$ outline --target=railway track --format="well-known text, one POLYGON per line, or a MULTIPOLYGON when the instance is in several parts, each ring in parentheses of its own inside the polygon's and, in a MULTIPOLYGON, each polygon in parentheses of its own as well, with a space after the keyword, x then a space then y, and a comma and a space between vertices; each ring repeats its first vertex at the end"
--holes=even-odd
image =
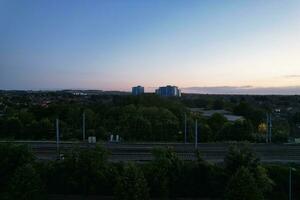
MULTIPOLYGON (((195 160, 196 158, 195 144, 167 143, 126 143, 122 144, 108 143, 98 143, 110 152, 109 160, 113 162, 124 161, 131 161, 144 162, 153 160, 152 151, 156 148, 170 148, 174 150, 182 160, 195 160)), ((291 162, 296 163, 300 163, 300 145, 290 144, 248 144, 260 158, 262 162, 266 162, 287 163, 291 162)), ((56 143, 52 141, 16 141, 12 142, 2 141, 0 143, 15 143, 28 145, 38 159, 45 160, 49 160, 56 159, 57 155, 56 143)), ((228 147, 232 144, 228 143, 198 143, 197 149, 205 160, 216 162, 222 162, 227 152, 228 147)), ((96 145, 80 142, 61 142, 59 146, 61 154, 72 150, 75 147, 84 149, 85 148, 94 148, 96 145)))

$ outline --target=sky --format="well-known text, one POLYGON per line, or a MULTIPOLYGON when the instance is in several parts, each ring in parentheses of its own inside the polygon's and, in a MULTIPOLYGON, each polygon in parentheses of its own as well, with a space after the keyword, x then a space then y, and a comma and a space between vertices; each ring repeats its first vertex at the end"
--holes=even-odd
POLYGON ((242 0, 238 1, 232 0, 143 0, 5 0, 0 0, 0 89, 30 89, 34 90, 71 89, 130 90, 132 86, 143 85, 147 91, 151 91, 156 87, 169 84, 179 86, 184 92, 207 93, 249 93, 300 94, 300 0, 242 0))

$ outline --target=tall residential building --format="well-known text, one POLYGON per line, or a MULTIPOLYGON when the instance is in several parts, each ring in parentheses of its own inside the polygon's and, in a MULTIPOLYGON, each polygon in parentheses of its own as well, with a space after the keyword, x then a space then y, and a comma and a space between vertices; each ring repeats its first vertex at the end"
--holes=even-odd
POLYGON ((144 93, 144 87, 140 86, 135 86, 137 87, 132 87, 132 95, 140 95, 144 93))
POLYGON ((179 90, 177 86, 166 85, 168 86, 162 87, 158 87, 160 88, 156 89, 156 94, 160 96, 175 96, 180 97, 181 95, 181 93, 180 88, 179 90))

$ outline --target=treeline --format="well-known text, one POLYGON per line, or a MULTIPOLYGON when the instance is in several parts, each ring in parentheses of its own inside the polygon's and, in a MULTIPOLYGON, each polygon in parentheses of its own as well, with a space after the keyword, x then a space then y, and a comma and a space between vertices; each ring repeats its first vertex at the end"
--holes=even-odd
MULTIPOLYGON (((0 149, 0 199, 14 199, 25 200, 46 199, 51 195, 77 195, 84 196, 95 195, 100 197, 110 197, 114 199, 131 200, 138 200, 154 198, 163 199, 186 198, 202 198, 235 200, 246 199, 252 200, 269 199, 277 200, 287 199, 288 195, 289 167, 276 165, 262 165, 254 153, 246 146, 242 145, 230 147, 223 164, 214 164, 204 161, 198 152, 198 159, 194 161, 183 162, 172 149, 154 149, 153 154, 154 160, 145 164, 127 163, 110 163, 107 159, 109 153, 100 147, 82 150, 75 148, 65 156, 64 160, 44 162, 37 162, 26 146, 6 145, 1 144, 0 149)), ((293 199, 300 199, 300 170, 299 166, 292 166, 297 170, 292 172, 293 199)))
MULTIPOLYGON (((46 105, 37 105, 30 103, 30 99, 27 98, 23 100, 24 104, 10 103, 5 110, 5 114, 0 119, 0 139, 22 139, 45 140, 51 140, 55 139, 55 119, 60 118, 60 125, 61 139, 66 140, 80 140, 82 137, 82 116, 85 112, 86 120, 86 136, 96 136, 98 140, 107 140, 110 134, 119 134, 124 141, 173 141, 182 142, 184 139, 184 125, 185 113, 187 117, 187 124, 188 142, 194 141, 195 120, 198 120, 198 129, 200 133, 199 142, 230 141, 240 141, 263 142, 266 134, 265 119, 266 108, 255 107, 244 101, 232 102, 219 99, 212 101, 207 101, 207 106, 212 109, 226 109, 232 111, 234 114, 243 116, 245 120, 233 122, 229 122, 222 114, 215 114, 209 118, 205 118, 198 113, 190 112, 187 105, 194 105, 190 103, 198 100, 190 100, 175 98, 161 98, 155 95, 133 96, 92 96, 87 100, 70 100, 70 95, 46 105)), ((278 120, 274 119, 273 128, 273 142, 286 142, 290 131, 290 124, 285 120, 278 120)), ((23 101, 18 98, 18 102, 23 101)))
POLYGON ((85 113, 86 119, 86 131, 88 136, 93 135, 97 136, 98 140, 107 140, 110 133, 118 134, 125 140, 174 141, 178 139, 179 132, 182 128, 183 121, 183 116, 186 111, 186 107, 175 99, 165 99, 150 95, 143 97, 119 96, 114 96, 110 99, 97 102, 77 103, 79 102, 60 102, 51 104, 47 106, 30 105, 23 107, 9 108, 4 116, 0 118, 0 137, 11 139, 55 139, 55 119, 59 117, 60 121, 61 138, 65 140, 82 139, 82 114, 85 113))

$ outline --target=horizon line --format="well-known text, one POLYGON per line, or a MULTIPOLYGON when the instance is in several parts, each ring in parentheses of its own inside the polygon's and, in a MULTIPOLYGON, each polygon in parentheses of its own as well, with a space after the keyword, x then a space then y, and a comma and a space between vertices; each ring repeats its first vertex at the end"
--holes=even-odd
MULTIPOLYGON (((183 87, 179 87, 183 94, 200 94, 233 95, 300 95, 300 86, 287 86, 261 87, 257 87, 249 85, 243 86, 228 86, 199 86, 183 87)), ((69 91, 82 91, 115 92, 123 92, 130 93, 132 89, 113 89, 109 90, 90 88, 40 88, 36 89, 32 88, 30 89, 0 89, 0 91, 27 91, 39 92, 37 91, 43 92, 50 91, 48 92, 69 91)), ((152 90, 157 87, 144 87, 151 90, 144 93, 156 93, 152 90)))

